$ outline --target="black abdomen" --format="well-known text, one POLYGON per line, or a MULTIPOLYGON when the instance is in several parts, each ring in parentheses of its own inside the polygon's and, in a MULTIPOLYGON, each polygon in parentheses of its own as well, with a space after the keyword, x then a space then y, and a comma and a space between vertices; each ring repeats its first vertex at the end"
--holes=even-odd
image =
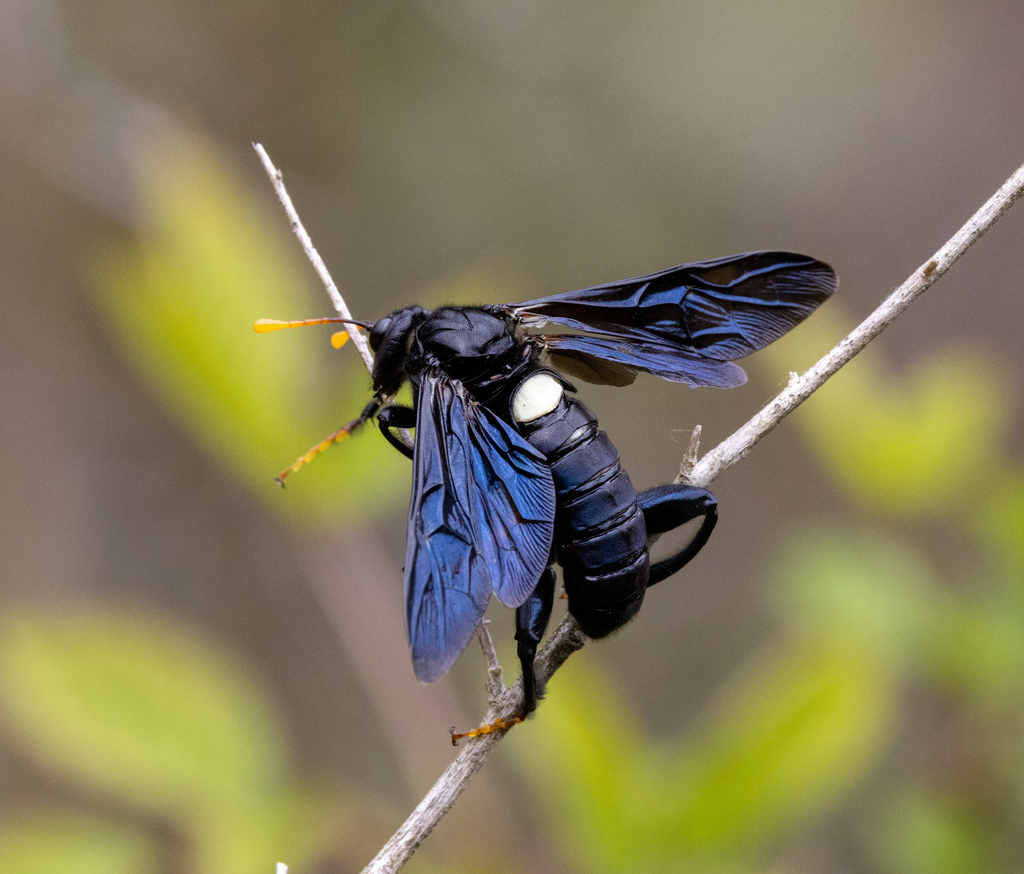
POLYGON ((553 472, 556 494, 555 545, 571 612, 586 635, 599 639, 623 625, 639 611, 647 585, 649 566, 646 526, 627 473, 621 467, 618 453, 589 410, 576 400, 564 395, 555 410, 535 421, 518 425, 527 440, 546 456, 553 472))

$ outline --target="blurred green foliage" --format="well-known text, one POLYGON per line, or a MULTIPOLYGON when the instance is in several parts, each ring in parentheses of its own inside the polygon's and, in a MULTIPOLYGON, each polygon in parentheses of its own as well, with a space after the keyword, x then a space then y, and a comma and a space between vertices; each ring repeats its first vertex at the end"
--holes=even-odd
POLYGON ((84 784, 166 814, 201 801, 205 805, 231 805, 280 782, 285 767, 279 718, 244 673, 218 653, 147 617, 96 611, 62 616, 17 616, 6 619, 0 629, 1 696, 12 724, 38 755, 84 784))
POLYGON ((406 463, 381 440, 347 439, 340 450, 316 459, 317 476, 292 476, 285 496, 274 488, 273 477, 330 433, 357 416, 369 398, 370 379, 354 350, 344 349, 340 373, 328 368, 329 326, 257 336, 251 326, 257 318, 302 318, 330 314, 325 295, 314 297, 308 293, 312 270, 289 234, 283 210, 269 214, 270 200, 258 200, 235 178, 208 142, 196 137, 162 143, 145 152, 135 169, 146 231, 110 251, 92 267, 96 299, 124 355, 187 429, 228 470, 274 511, 286 513, 299 525, 334 523, 387 511, 407 494, 406 463), (372 503, 362 499, 370 488, 376 497, 372 503))
POLYGON ((0 869, 7 874, 145 874, 159 870, 156 853, 148 838, 139 831, 74 814, 40 813, 0 827, 0 869))
MULTIPOLYGON (((267 859, 305 860, 323 849, 343 812, 337 801, 320 791, 297 785, 290 776, 281 717, 251 676, 228 654, 165 621, 145 615, 95 609, 64 614, 12 613, 0 623, 0 709, 22 747, 41 765, 80 788, 163 821, 184 839, 192 871, 245 874, 266 868, 267 859)), ((143 832, 134 827, 40 812, 0 831, 0 871, 157 872, 157 850, 143 832)))
MULTIPOLYGON (((900 375, 873 345, 820 389, 797 416, 811 447, 835 482, 869 514, 905 518, 950 517, 950 505, 966 493, 980 488, 988 492, 996 479, 1008 472, 1000 469, 1000 440, 1013 409, 1006 402, 1012 396, 1001 372, 982 350, 936 350, 900 375)), ((796 331, 766 349, 758 360, 772 362, 777 370, 792 369, 795 361, 814 362, 823 336, 841 337, 840 303, 833 301, 814 316, 814 332, 796 331)))
POLYGON ((557 824, 580 871, 753 871, 767 848, 778 845, 848 791, 889 740, 894 718, 893 682, 889 665, 853 640, 800 633, 775 642, 730 683, 696 728, 680 738, 657 741, 629 720, 625 701, 578 663, 562 671, 552 684, 543 719, 546 727, 526 761, 551 821, 557 824))

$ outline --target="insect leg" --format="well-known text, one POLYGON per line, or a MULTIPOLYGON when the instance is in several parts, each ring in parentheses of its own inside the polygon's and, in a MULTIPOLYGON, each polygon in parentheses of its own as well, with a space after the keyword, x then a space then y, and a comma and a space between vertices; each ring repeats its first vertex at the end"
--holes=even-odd
POLYGON ((382 433, 389 443, 411 460, 414 452, 394 433, 392 429, 413 429, 416 424, 416 414, 414 408, 396 405, 384 408, 376 417, 382 433))
POLYGON ((275 482, 283 488, 285 484, 285 480, 290 473, 298 471, 302 466, 310 462, 318 455, 334 444, 346 437, 359 427, 372 418, 383 402, 379 396, 375 396, 367 405, 358 418, 350 422, 318 443, 275 478, 275 482))
POLYGON ((555 571, 553 565, 549 565, 545 570, 533 593, 516 611, 515 621, 516 627, 517 653, 522 666, 524 694, 523 715, 527 715, 537 708, 538 694, 534 662, 539 644, 547 627, 553 607, 555 583, 555 571))
POLYGON ((549 621, 553 606, 555 583, 555 568, 551 563, 543 573, 533 593, 516 611, 516 628, 517 652, 522 665, 524 698, 522 713, 510 719, 500 719, 495 722, 481 725, 477 728, 463 733, 450 732, 453 745, 463 738, 474 738, 496 731, 506 730, 524 721, 525 717, 535 710, 538 702, 538 693, 534 665, 537 649, 549 621))
POLYGON ((705 489, 686 485, 665 485, 640 493, 637 498, 638 504, 643 513, 649 535, 661 534, 674 529, 698 517, 703 517, 703 523, 690 543, 673 556, 653 564, 650 569, 648 588, 677 572, 696 555, 708 540, 717 521, 717 501, 714 495, 705 489))

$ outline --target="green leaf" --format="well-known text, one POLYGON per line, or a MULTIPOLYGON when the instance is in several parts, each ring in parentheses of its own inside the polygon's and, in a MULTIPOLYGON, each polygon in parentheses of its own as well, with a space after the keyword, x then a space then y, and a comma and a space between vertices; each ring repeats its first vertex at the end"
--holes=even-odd
POLYGON ((852 529, 844 535, 810 530, 791 540, 771 588, 778 612, 821 634, 839 633, 863 639, 863 645, 890 660, 896 670, 915 672, 992 716, 1014 699, 1024 674, 1024 607, 1014 593, 998 589, 975 589, 966 597, 943 591, 926 562, 915 550, 888 537, 852 529))
POLYGON ((895 715, 893 676, 888 665, 864 648, 860 640, 836 635, 797 637, 778 644, 755 660, 745 676, 739 677, 707 718, 680 772, 681 791, 675 804, 672 830, 687 846, 704 851, 752 850, 775 841, 827 810, 868 771, 890 739, 895 715))
POLYGON ((983 542, 993 545, 1015 570, 1018 577, 1024 576, 1024 470, 1013 468, 1003 472, 991 488, 980 495, 980 505, 972 516, 973 530, 983 542))
POLYGON ((549 821, 557 824, 560 841, 568 846, 568 855, 575 860, 580 871, 595 872, 637 871, 638 860, 646 857, 638 833, 650 803, 634 797, 633 787, 644 788, 648 760, 655 750, 614 689, 581 660, 573 660, 562 667, 549 684, 545 701, 534 722, 538 729, 529 739, 530 753, 516 759, 534 782, 537 796, 547 805, 549 821))
POLYGON ((882 870, 896 874, 975 874, 1006 870, 998 844, 997 827, 988 811, 972 810, 964 798, 951 795, 943 796, 925 789, 903 790, 885 805, 885 817, 875 826, 879 836, 870 842, 882 870))
MULTIPOLYGON (((920 360, 912 369, 902 374, 883 360, 878 350, 870 347, 842 370, 800 408, 795 418, 810 439, 812 448, 840 484, 869 511, 902 517, 929 515, 953 516, 960 511, 965 496, 976 494, 980 482, 991 482, 997 471, 998 445, 1010 413, 1006 399, 1011 396, 997 367, 980 352, 943 351, 920 360)), ((810 342, 804 334, 769 346, 761 358, 787 370, 808 357, 799 344, 810 342)), ((816 314, 813 322, 821 332, 837 334, 835 308, 816 314)))
POLYGON ((43 813, 8 824, 0 832, 0 870, 6 874, 146 874, 160 870, 155 849, 147 838, 133 829, 82 816, 55 812, 43 813))
POLYGON ((843 535, 811 527, 790 538, 774 573, 770 591, 779 615, 793 619, 820 635, 838 634, 863 641, 864 646, 902 664, 921 657, 922 649, 928 646, 941 603, 933 573, 923 557, 907 545, 867 530, 847 529, 843 535))
POLYGON ((319 856, 330 848, 344 846, 354 840, 353 828, 346 825, 345 812, 327 796, 308 792, 290 791, 269 798, 239 799, 236 803, 192 811, 188 830, 193 842, 193 870, 199 874, 257 874, 275 871, 275 862, 287 862, 291 871, 310 870, 319 856))
POLYGON ((578 860, 580 871, 597 872, 626 870, 635 862, 635 849, 631 846, 633 813, 623 805, 629 779, 644 764, 643 734, 612 687, 581 660, 572 660, 550 680, 545 700, 535 720, 538 729, 529 739, 530 753, 515 760, 526 769, 536 785, 537 796, 547 804, 551 821, 559 824, 559 834, 567 839, 571 857, 578 860))
POLYGON ((733 680, 716 706, 704 716, 697 730, 673 743, 654 743, 628 718, 623 702, 608 688, 576 663, 558 673, 538 719, 545 730, 536 736, 534 753, 527 764, 552 817, 567 833, 572 856, 581 860, 581 870, 603 872, 688 870, 714 872, 753 870, 768 847, 834 805, 869 769, 890 739, 894 720, 893 676, 887 664, 855 639, 807 635, 787 639, 758 654, 744 673, 733 680))
POLYGON ((284 214, 265 215, 270 197, 257 201, 230 174, 208 144, 197 139, 152 149, 138 165, 137 180, 147 231, 99 260, 93 270, 96 299, 126 358, 194 437, 271 508, 292 514, 302 523, 366 517, 385 512, 408 493, 408 464, 382 440, 350 439, 315 463, 313 470, 291 478, 286 496, 273 486, 273 477, 307 450, 356 416, 369 398, 370 377, 352 348, 333 353, 340 365, 328 362, 328 328, 314 328, 264 335, 253 333, 252 322, 261 317, 287 318, 330 313, 327 297, 309 294, 312 269, 302 262, 298 243, 289 237, 284 214))
POLYGON ((285 765, 283 733, 277 716, 250 674, 225 653, 164 621, 139 613, 94 612, 63 616, 19 613, 6 616, 0 626, 0 705, 19 742, 49 769, 127 802, 168 815, 200 805, 232 804, 278 792, 285 765))
POLYGON ((981 593, 969 599, 948 598, 938 614, 928 637, 927 659, 924 672, 928 678, 972 707, 977 713, 995 720, 1009 720, 1019 709, 1019 691, 1024 680, 1024 618, 1019 604, 997 594, 981 593))

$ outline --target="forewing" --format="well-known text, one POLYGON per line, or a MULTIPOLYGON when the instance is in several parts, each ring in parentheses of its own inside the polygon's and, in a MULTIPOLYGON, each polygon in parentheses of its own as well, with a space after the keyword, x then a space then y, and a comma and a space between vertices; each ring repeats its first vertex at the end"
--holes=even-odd
POLYGON ((548 560, 553 532, 554 489, 549 468, 539 454, 503 422, 468 401, 461 386, 440 374, 423 374, 419 394, 405 576, 406 621, 415 674, 422 681, 431 681, 446 672, 469 642, 486 609, 492 587, 506 603, 521 604, 532 591, 548 560))
POLYGON ((619 387, 630 385, 634 382, 640 368, 635 364, 623 365, 602 355, 602 349, 591 351, 586 344, 559 343, 563 338, 574 339, 582 335, 542 335, 540 338, 547 352, 551 364, 559 371, 572 379, 578 379, 589 383, 619 387))
POLYGON ((466 416, 449 384, 424 376, 419 389, 413 465, 413 488, 409 518, 405 578, 406 623, 415 674, 420 681, 431 681, 446 672, 468 643, 486 609, 492 588, 490 568, 474 544, 474 520, 470 500, 472 465, 466 416))
POLYGON ((740 358, 766 346, 804 319, 835 291, 837 280, 830 266, 807 256, 783 252, 753 252, 710 261, 693 263, 625 281, 534 300, 509 308, 528 328, 549 322, 579 330, 642 343, 656 343, 697 353, 704 358, 725 361, 740 358))

